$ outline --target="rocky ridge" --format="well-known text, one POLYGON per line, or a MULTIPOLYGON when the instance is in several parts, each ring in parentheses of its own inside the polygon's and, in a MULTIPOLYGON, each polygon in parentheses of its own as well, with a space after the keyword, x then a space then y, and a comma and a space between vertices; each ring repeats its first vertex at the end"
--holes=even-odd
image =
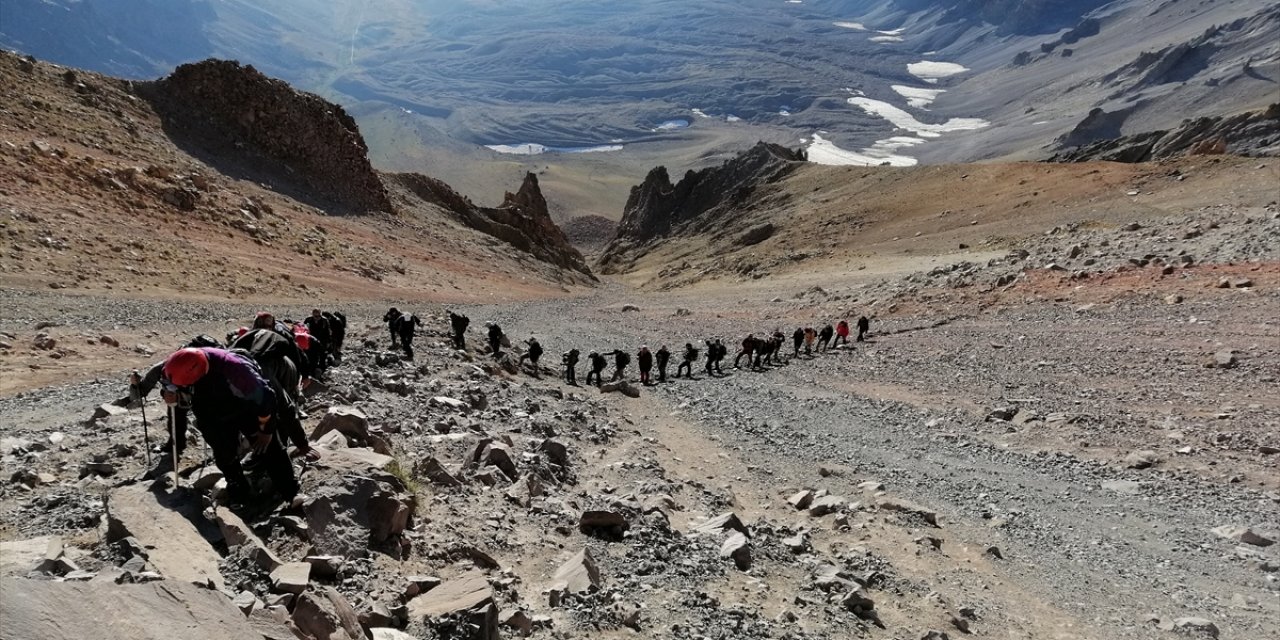
POLYGON ((302 181, 307 187, 358 213, 394 210, 384 188, 368 159, 368 149, 353 118, 340 107, 316 95, 296 90, 283 81, 270 78, 251 67, 232 61, 212 59, 177 67, 171 75, 156 81, 136 83, 137 92, 151 101, 177 135, 211 147, 221 157, 245 152, 277 165, 274 169, 302 181))
POLYGON ((484 207, 476 205, 443 182, 422 174, 401 173, 397 174, 384 174, 387 181, 395 184, 424 201, 441 206, 457 220, 469 227, 504 241, 519 249, 547 262, 595 279, 582 256, 552 219, 535 174, 527 173, 517 193, 505 192, 503 203, 497 207, 484 207))
POLYGON ((460 197, 424 199, 404 190, 394 179, 370 169, 358 131, 338 107, 232 63, 204 62, 157 83, 136 83, 53 65, 0 52, 0 92, 6 99, 0 114, 0 210, 7 232, 6 252, 0 253, 0 270, 16 286, 123 291, 142 287, 233 296, 298 296, 349 288, 369 295, 394 285, 397 298, 414 289, 441 293, 460 274, 488 273, 492 277, 517 279, 535 287, 590 284, 589 270, 541 211, 531 206, 488 214, 501 221, 467 225, 454 211, 476 209, 460 197), (262 85, 265 94, 240 111, 239 103, 214 101, 216 114, 208 115, 182 101, 215 88, 230 84, 230 95, 262 85), (255 120, 250 136, 235 128, 194 134, 183 127, 239 116, 255 120), (283 160, 300 154, 316 160, 309 168, 283 160), (311 187, 312 182, 331 186, 331 196, 311 187), (175 116, 166 110, 185 106, 192 111, 175 116), (253 280, 233 277, 240 271, 258 274, 253 280), (169 90, 185 92, 183 100, 166 96, 169 90), (185 260, 184 256, 208 254, 209 260, 185 260), (286 271, 281 278, 265 277, 276 270, 286 271), (262 129, 269 121, 280 130, 262 129), (339 198, 362 205, 339 204, 339 198))
POLYGON ((701 233, 712 229, 753 201, 759 201, 761 189, 781 179, 802 164, 805 159, 803 153, 772 144, 758 143, 750 149, 716 167, 688 171, 678 183, 672 184, 667 169, 661 166, 652 169, 641 184, 632 188, 614 239, 603 251, 599 261, 600 268, 606 273, 615 273, 626 268, 626 263, 635 259, 651 241, 671 235, 701 233))
POLYGON ((1081 162, 1094 160, 1132 163, 1152 161, 1186 155, 1209 155, 1230 154, 1251 157, 1274 157, 1280 155, 1280 102, 1260 111, 1248 112, 1230 116, 1204 117, 1187 120, 1175 129, 1096 139, 1099 135, 1118 134, 1125 114, 1112 114, 1096 109, 1075 129, 1057 140, 1061 149, 1047 160, 1051 162, 1081 162))

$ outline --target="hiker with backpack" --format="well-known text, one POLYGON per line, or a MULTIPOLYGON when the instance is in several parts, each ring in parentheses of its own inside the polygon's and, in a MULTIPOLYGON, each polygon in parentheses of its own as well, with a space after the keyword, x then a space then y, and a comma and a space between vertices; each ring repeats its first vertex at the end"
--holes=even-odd
MULTIPOLYGON (((176 389, 172 389, 175 401, 170 406, 172 410, 166 413, 166 427, 170 438, 160 448, 161 453, 166 456, 156 468, 148 471, 147 477, 153 477, 171 470, 176 466, 177 462, 173 457, 181 458, 186 449, 191 405, 190 393, 178 393, 176 389)), ((163 369, 165 361, 160 361, 149 368, 145 373, 133 372, 129 378, 129 395, 115 402, 119 406, 142 405, 153 390, 159 388, 163 391, 163 369)), ((199 335, 187 343, 187 348, 219 347, 223 346, 215 339, 206 335, 199 335)))
POLYGON ((593 375, 596 381, 596 386, 602 385, 602 372, 607 366, 607 362, 606 357, 594 351, 588 355, 590 367, 586 380, 586 384, 590 385, 593 375))
POLYGON ((399 345, 398 341, 399 337, 398 324, 399 326, 399 320, 403 314, 395 307, 391 307, 388 312, 384 315, 383 320, 387 325, 391 340, 391 349, 396 349, 399 345))
POLYGON ((297 343, 269 330, 255 329, 239 337, 229 348, 234 352, 251 359, 276 394, 276 407, 278 418, 278 431, 295 445, 295 453, 313 461, 319 458, 319 453, 311 445, 301 421, 299 408, 301 404, 301 374, 295 359, 300 353, 297 343))
POLYGON ((653 353, 649 350, 647 346, 642 346, 637 355, 637 360, 640 373, 640 380, 643 385, 651 385, 650 373, 653 365, 653 353))
POLYGON ((310 316, 304 319, 302 324, 306 329, 310 336, 319 341, 325 348, 325 353, 328 353, 329 348, 333 340, 333 329, 329 319, 325 317, 319 308, 312 310, 310 316))
POLYGON ((848 322, 842 318, 836 325, 834 346, 838 347, 842 344, 847 346, 850 329, 848 322))
POLYGON ((329 345, 330 352, 333 357, 335 363, 341 363, 343 344, 344 346, 347 325, 346 316, 341 312, 337 311, 329 312, 327 311, 322 314, 329 322, 331 332, 332 340, 329 345))
POLYGON ((487 336, 491 352, 495 359, 499 359, 502 355, 501 350, 504 337, 504 333, 498 324, 493 322, 485 323, 488 328, 487 336))
POLYGON ((393 331, 398 335, 401 347, 405 354, 405 358, 409 360, 414 360, 414 354, 412 345, 415 335, 416 327, 421 326, 422 322, 416 315, 410 313, 406 314, 402 314, 393 320, 392 325, 393 331))
POLYGON ((579 360, 580 352, 576 348, 562 354, 562 363, 565 369, 564 378, 566 383, 573 386, 577 386, 576 373, 576 366, 579 360))
POLYGON ((233 511, 242 511, 256 498, 242 466, 240 456, 240 436, 247 438, 254 449, 259 466, 266 471, 276 492, 286 501, 292 501, 299 489, 294 470, 280 438, 277 400, 278 396, 249 356, 214 347, 183 348, 170 355, 163 366, 164 394, 165 402, 175 406, 181 393, 190 393, 192 411, 202 434, 212 450, 215 464, 224 477, 233 511))
POLYGON ((818 335, 818 350, 821 352, 825 352, 829 350, 831 341, 834 334, 834 329, 832 325, 828 324, 821 329, 818 335))
POLYGON ((698 358, 699 354, 699 350, 690 343, 686 343, 683 355, 682 363, 678 367, 675 377, 679 379, 681 371, 684 371, 686 378, 692 379, 692 365, 698 358))
POLYGON ((449 313, 451 332, 453 343, 453 348, 457 350, 466 350, 465 337, 465 333, 469 325, 470 321, 467 316, 451 311, 449 313))
POLYGON ((518 363, 522 366, 526 359, 530 361, 536 374, 538 367, 538 362, 543 352, 542 347, 535 337, 532 337, 524 342, 528 347, 525 353, 520 356, 518 363))
POLYGON ((740 360, 745 356, 750 367, 753 361, 755 351, 759 348, 759 341, 752 333, 742 340, 741 349, 735 358, 734 368, 740 368, 740 360))
POLYGON ((611 378, 611 382, 625 380, 625 371, 631 360, 630 354, 620 348, 613 351, 603 355, 606 356, 614 356, 615 369, 611 378))
POLYGON ((664 344, 656 353, 656 363, 658 370, 658 383, 665 383, 667 380, 666 372, 671 354, 664 344))

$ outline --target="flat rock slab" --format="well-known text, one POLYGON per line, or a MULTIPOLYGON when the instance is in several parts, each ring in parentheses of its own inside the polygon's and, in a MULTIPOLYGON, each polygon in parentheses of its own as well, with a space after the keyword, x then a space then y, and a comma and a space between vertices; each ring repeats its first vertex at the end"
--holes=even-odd
POLYGON ((0 542, 0 575, 25 576, 47 558, 48 551, 51 544, 58 544, 56 536, 44 536, 25 540, 0 542))
MULTIPOLYGON (((125 584, 40 581, 5 577, 0 583, 0 617, 3 621, 4 637, 49 640, 170 640, 224 640, 230 638, 261 638, 265 635, 249 623, 244 614, 223 594, 180 582, 169 580, 138 584, 125 584)), ((282 637, 288 637, 288 630, 281 625, 282 637)))
POLYGON ((588 549, 583 549, 558 568, 553 577, 556 587, 568 593, 581 593, 597 588, 600 584, 600 577, 599 570, 592 555, 588 549))
POLYGON ((363 472, 372 469, 382 470, 389 466, 394 459, 390 456, 380 454, 365 448, 347 448, 327 451, 318 464, 339 471, 363 472))
POLYGON ((148 548, 148 561, 166 580, 204 585, 212 584, 216 589, 225 589, 225 584, 218 568, 220 557, 194 524, 201 518, 200 505, 194 500, 151 491, 142 484, 115 490, 109 496, 107 541, 112 542, 131 536, 148 548))
POLYGON ((717 533, 723 531, 737 531, 750 538, 750 532, 743 522, 732 512, 726 512, 701 523, 692 526, 692 530, 697 533, 706 534, 717 533))
POLYGON ((474 570, 452 579, 447 580, 437 587, 411 600, 408 604, 410 618, 414 620, 438 617, 468 611, 484 605, 493 603, 493 592, 484 574, 474 570))

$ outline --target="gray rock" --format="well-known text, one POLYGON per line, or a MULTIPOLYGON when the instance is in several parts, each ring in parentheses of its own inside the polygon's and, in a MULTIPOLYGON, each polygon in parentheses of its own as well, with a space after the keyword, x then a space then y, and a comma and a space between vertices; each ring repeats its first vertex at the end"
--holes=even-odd
POLYGON ((333 431, 339 431, 349 438, 362 443, 368 436, 369 430, 368 420, 363 412, 353 407, 332 407, 327 412, 310 436, 311 441, 317 440, 322 436, 333 431))
POLYGON ((752 559, 750 545, 748 538, 742 532, 734 532, 722 543, 720 551, 721 557, 732 559, 739 570, 746 571, 750 569, 752 559))
POLYGON ((1219 629, 1214 623, 1206 619, 1197 617, 1184 617, 1173 620, 1173 631, 1186 635, 1214 638, 1218 638, 1219 634, 1219 629))
POLYGON ((1160 460, 1156 452, 1149 450, 1144 450, 1131 453, 1124 459, 1124 463, 1127 468, 1137 470, 1146 469, 1158 464, 1160 460))
POLYGON ((1261 547, 1267 547, 1274 544, 1275 540, 1254 531, 1252 528, 1238 525, 1224 525, 1215 528, 1211 531, 1217 536, 1234 541, 1261 547))
POLYGON ((309 584, 312 565, 306 562, 293 562, 280 565, 270 573, 273 591, 284 593, 301 594, 309 584))

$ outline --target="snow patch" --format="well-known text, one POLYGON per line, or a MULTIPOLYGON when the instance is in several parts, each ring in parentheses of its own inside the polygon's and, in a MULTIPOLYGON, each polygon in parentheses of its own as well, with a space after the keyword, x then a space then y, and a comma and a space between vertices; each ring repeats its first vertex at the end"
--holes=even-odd
POLYGON ((683 119, 671 119, 663 122, 653 129, 654 132, 663 131, 671 131, 686 128, 690 126, 690 121, 683 119))
POLYGON ((881 36, 876 36, 869 38, 869 41, 883 43, 893 43, 904 42, 904 38, 897 36, 883 35, 881 36))
POLYGON ((918 161, 915 158, 897 153, 898 150, 924 143, 923 139, 901 136, 878 141, 871 147, 857 151, 843 149, 818 134, 814 134, 812 143, 806 149, 808 160, 817 164, 834 165, 877 166, 884 164, 902 167, 916 165, 918 161))
POLYGON ((897 127, 914 133, 925 138, 935 138, 950 132, 981 129, 991 125, 988 121, 977 118, 952 118, 941 124, 932 124, 920 122, 911 114, 891 104, 882 101, 861 97, 847 98, 848 103, 863 109, 867 113, 884 118, 897 127))
POLYGON ((947 62, 927 61, 907 64, 909 73, 928 82, 936 83, 938 79, 947 77, 968 71, 969 69, 959 64, 947 62))
POLYGON ((863 24, 856 22, 838 21, 832 23, 834 26, 849 29, 861 31, 865 31, 868 29, 863 24))
POLYGON ((932 89, 912 87, 901 85, 892 85, 890 88, 900 95, 908 99, 908 105, 915 108, 926 109, 940 94, 946 91, 942 89, 932 89))
POLYGON ((618 144, 593 146, 585 147, 551 147, 536 143, 523 143, 508 145, 484 145, 489 149, 498 153, 514 155, 539 155, 547 153, 595 153, 620 151, 624 149, 624 145, 618 144))

